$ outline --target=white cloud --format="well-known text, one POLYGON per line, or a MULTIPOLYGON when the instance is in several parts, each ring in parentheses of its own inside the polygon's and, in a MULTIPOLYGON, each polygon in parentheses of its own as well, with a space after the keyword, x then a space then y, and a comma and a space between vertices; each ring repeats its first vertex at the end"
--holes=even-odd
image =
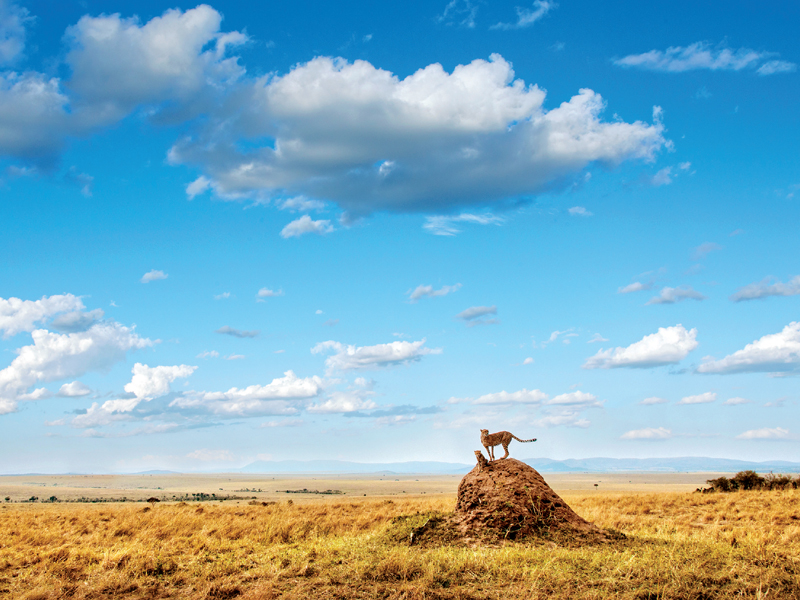
POLYGON ((678 166, 680 170, 682 170, 686 171, 690 169, 692 163, 688 161, 684 162, 680 162, 678 166))
POLYGON ((21 7, 10 1, 6 0, 0 3, 0 64, 6 64, 13 63, 22 56, 25 46, 26 34, 25 23, 32 20, 27 9, 21 7))
POLYGON ((774 428, 763 428, 746 431, 735 437, 738 439, 776 440, 789 438, 789 430, 779 427, 774 428))
POLYGON ((437 17, 436 21, 448 25, 458 25, 470 28, 475 28, 475 19, 478 9, 478 2, 471 0, 451 0, 446 6, 443 14, 437 17))
POLYGON ((282 230, 280 235, 284 238, 297 237, 305 234, 312 233, 323 235, 332 232, 334 229, 329 220, 312 220, 309 215, 305 215, 287 224, 282 230))
POLYGON ((284 199, 276 203, 281 210, 287 210, 293 212, 300 212, 319 211, 325 209, 325 204, 318 200, 309 199, 303 196, 299 196, 291 198, 284 199))
POLYGON ((196 196, 204 193, 211 188, 212 181, 205 176, 201 176, 186 186, 186 193, 190 200, 194 199, 196 196))
POLYGON ((469 327, 483 324, 495 324, 499 323, 499 320, 495 318, 483 318, 492 315, 497 315, 497 308, 494 304, 493 306, 476 306, 468 308, 456 315, 456 318, 464 320, 469 327))
POLYGON ((572 411, 565 411, 554 414, 550 414, 534 421, 533 424, 538 427, 551 427, 562 426, 584 428, 590 427, 590 421, 580 417, 579 413, 572 411))
POLYGON ((700 260, 706 257, 710 252, 715 251, 721 250, 723 247, 715 243, 709 242, 705 242, 694 248, 693 252, 693 256, 694 260, 700 260))
POLYGON ((490 29, 498 29, 503 30, 527 28, 545 16, 551 10, 559 6, 551 0, 534 0, 533 5, 533 9, 529 9, 516 6, 517 18, 517 23, 498 23, 490 27, 490 29))
POLYGON ((684 285, 676 288, 668 287, 664 287, 661 291, 659 295, 652 298, 646 303, 647 305, 660 304, 673 304, 687 299, 702 300, 707 298, 688 285, 684 285))
POLYGON ((675 326, 664 328, 659 328, 657 332, 643 337, 641 341, 631 344, 630 346, 598 351, 596 355, 587 359, 582 367, 587 369, 628 367, 633 368, 647 368, 677 363, 688 355, 699 344, 696 340, 697 329, 687 330, 679 323, 675 326))
POLYGON ((531 390, 523 389, 518 391, 510 393, 504 391, 482 395, 472 403, 478 405, 485 404, 539 404, 544 400, 548 399, 548 395, 537 389, 531 390))
POLYGON ((6 299, 0 297, 0 331, 5 339, 11 337, 21 332, 32 332, 36 324, 56 315, 69 312, 80 311, 85 308, 80 298, 70 294, 43 296, 39 301, 23 300, 13 297, 6 299))
POLYGON ((232 388, 225 392, 187 392, 181 397, 177 398, 170 403, 170 407, 182 409, 204 409, 218 415, 228 416, 273 415, 294 415, 299 411, 293 402, 315 397, 320 393, 323 383, 320 377, 299 378, 292 370, 284 372, 284 377, 273 379, 271 383, 264 385, 252 385, 246 388, 232 388))
POLYGON ((258 336, 260 332, 259 330, 239 330, 226 325, 216 330, 215 329, 215 333, 226 335, 228 335, 242 339, 243 338, 254 338, 258 336))
POLYGON ((84 331, 99 321, 104 317, 104 312, 101 308, 86 312, 78 311, 61 314, 54 318, 49 327, 61 333, 71 333, 80 331, 84 331))
POLYGON ((264 287, 259 290, 257 294, 257 298, 276 297, 283 296, 284 294, 283 290, 281 289, 277 291, 264 287))
POLYGON ((87 386, 79 381, 74 381, 70 383, 66 383, 61 386, 57 395, 61 397, 81 397, 89 394, 93 391, 87 386))
POLYGON ((787 373, 800 371, 800 321, 789 323, 780 333, 766 335, 720 360, 715 360, 711 357, 704 357, 705 362, 697 368, 697 373, 718 374, 724 374, 750 372, 760 372, 787 373))
POLYGON ((657 428, 647 428, 636 430, 632 430, 625 433, 621 436, 621 439, 632 440, 660 440, 669 439, 673 436, 671 430, 661 427, 657 428))
POLYGON ((723 402, 722 404, 731 406, 751 403, 751 401, 747 399, 740 397, 732 397, 723 402))
POLYGON ((757 70, 758 75, 765 76, 780 73, 784 73, 795 72, 797 69, 797 65, 788 61, 778 60, 773 60, 765 63, 757 70))
POLYGON ((141 363, 136 363, 132 370, 133 376, 131 382, 124 386, 124 391, 134 394, 138 400, 148 400, 165 395, 170 391, 170 383, 179 378, 187 378, 196 370, 196 366, 183 365, 150 367, 141 363))
POLYGON ((581 216, 586 217, 593 216, 593 213, 589 211, 584 207, 580 206, 574 206, 576 207, 569 208, 568 211, 569 214, 575 216, 581 216))
POLYGON ((535 362, 533 358, 532 357, 529 357, 525 358, 522 364, 525 365, 533 364, 535 362))
POLYGON ((229 462, 234 460, 234 457, 231 451, 227 450, 220 450, 200 449, 187 454, 186 457, 188 458, 205 462, 215 462, 222 461, 229 462))
POLYGON ((231 354, 224 357, 225 360, 241 360, 246 358, 245 355, 237 354, 231 354))
POLYGON ((368 410, 378 407, 371 399, 362 397, 360 394, 349 392, 333 392, 331 396, 322 403, 310 405, 307 410, 311 413, 347 413, 362 410, 368 410))
POLYGON ((435 290, 432 285, 420 285, 412 291, 406 292, 409 294, 409 298, 412 303, 417 301, 421 298, 426 297, 440 297, 457 291, 462 287, 460 283, 450 286, 444 285, 439 290, 435 290))
POLYGON ((579 391, 572 392, 558 395, 544 402, 547 406, 571 407, 577 410, 594 407, 602 407, 603 403, 597 400, 596 396, 592 394, 579 391))
POLYGON ((223 293, 217 295, 213 295, 215 300, 227 299, 231 297, 231 296, 230 292, 223 292, 223 293))
POLYGON ((652 185, 658 187, 671 184, 672 180, 671 171, 672 173, 672 167, 665 167, 661 169, 652 177, 651 182, 652 185))
POLYGON ((662 123, 603 122, 599 117, 606 104, 593 90, 585 89, 552 110, 544 109, 545 91, 515 79, 511 65, 496 53, 489 61, 477 60, 448 72, 434 63, 402 79, 365 61, 348 62, 342 58, 319 57, 294 67, 286 75, 270 75, 244 85, 237 99, 210 115, 203 129, 178 141, 169 152, 171 162, 198 166, 222 198, 302 196, 335 202, 355 217, 378 211, 418 211, 448 213, 460 207, 503 205, 516 198, 567 187, 591 164, 611 167, 630 160, 652 160, 665 143, 662 123), (242 148, 242 140, 275 139, 269 146, 242 148))
POLYGON ((600 333, 595 333, 593 337, 586 342, 589 343, 597 343, 610 341, 608 339, 603 337, 600 333))
POLYGON ((681 72, 704 69, 709 70, 730 70, 737 71, 747 68, 755 68, 762 60, 774 55, 769 52, 761 52, 746 48, 735 50, 722 46, 712 49, 707 42, 697 42, 685 47, 669 47, 666 51, 654 50, 636 55, 630 55, 614 61, 618 66, 665 72, 681 72))
POLYGON ((17 349, 17 356, 8 367, 0 371, 0 412, 11 412, 16 409, 17 400, 22 398, 28 388, 39 382, 48 382, 80 376, 90 371, 106 371, 114 364, 124 359, 129 350, 145 348, 154 344, 150 339, 138 337, 131 329, 114 322, 97 323, 86 331, 67 334, 59 334, 40 329, 32 332, 33 344, 17 349))
POLYGON ((791 278, 786 284, 769 277, 765 278, 761 282, 750 284, 739 289, 737 292, 730 296, 730 300, 736 302, 763 298, 771 296, 792 296, 800 294, 800 275, 791 278))
POLYGON ((641 405, 652 405, 668 403, 668 400, 657 396, 652 396, 645 399, 638 403, 641 405))
POLYGON ((140 280, 141 283, 148 283, 152 281, 167 279, 168 275, 163 272, 164 271, 154 269, 144 274, 140 280))
POLYGON ((682 398, 678 403, 680 405, 703 404, 706 403, 711 403, 717 400, 717 394, 712 392, 707 392, 702 394, 687 396, 682 398))
POLYGON ((215 358, 219 357, 219 352, 215 351, 211 350, 213 351, 205 351, 197 355, 196 358, 215 358))
POLYGON ((642 283, 637 281, 627 285, 623 287, 618 288, 618 294, 625 294, 652 289, 653 285, 653 282, 646 283, 642 283))
POLYGON ((321 342, 311 349, 312 353, 320 353, 332 351, 336 352, 327 358, 325 363, 329 371, 342 371, 379 368, 418 361, 425 355, 442 353, 440 348, 433 349, 424 347, 426 340, 424 339, 415 342, 399 341, 371 346, 357 347, 353 345, 344 345, 338 342, 332 341, 321 342))
POLYGON ((458 223, 465 223, 485 225, 493 224, 498 225, 502 224, 505 220, 501 217, 488 213, 480 214, 460 213, 462 214, 450 216, 441 215, 427 216, 423 228, 434 235, 445 236, 454 236, 462 231, 453 224, 458 223))

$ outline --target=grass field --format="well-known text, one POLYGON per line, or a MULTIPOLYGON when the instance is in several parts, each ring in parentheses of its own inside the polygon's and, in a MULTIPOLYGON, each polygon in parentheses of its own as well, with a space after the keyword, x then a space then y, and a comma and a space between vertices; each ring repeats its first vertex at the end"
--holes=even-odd
POLYGON ((602 527, 622 531, 627 538, 602 545, 556 545, 548 542, 500 544, 494 547, 409 546, 393 517, 453 509, 455 496, 449 493, 375 498, 330 496, 288 501, 285 496, 273 504, 239 502, 158 503, 67 504, 5 503, 0 511, 0 596, 33 599, 66 598, 505 598, 629 598, 633 599, 800 598, 800 490, 720 494, 573 491, 561 490, 562 496, 582 516, 602 527))

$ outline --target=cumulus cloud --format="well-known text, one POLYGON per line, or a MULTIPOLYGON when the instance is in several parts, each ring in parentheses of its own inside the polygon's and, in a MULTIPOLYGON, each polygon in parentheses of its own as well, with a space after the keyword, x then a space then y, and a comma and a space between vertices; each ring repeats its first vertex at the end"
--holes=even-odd
POLYGON ((285 295, 282 289, 276 291, 265 287, 258 290, 257 297, 259 298, 276 297, 285 295))
POLYGON ((697 373, 712 374, 724 374, 752 372, 788 373, 800 371, 800 322, 790 322, 781 332, 764 336, 741 349, 719 360, 708 357, 703 358, 705 362, 697 368, 697 373))
POLYGON ((533 358, 532 357, 529 357, 525 358, 522 364, 525 365, 533 364, 535 362, 533 358))
POLYGON ((329 371, 343 371, 378 368, 418 361, 424 356, 431 354, 441 354, 442 348, 433 349, 424 347, 426 340, 424 339, 415 342, 399 341, 371 346, 357 347, 353 345, 346 345, 333 341, 320 342, 311 351, 316 354, 333 351, 335 353, 327 358, 325 364, 329 371))
POLYGON ((57 395, 60 397, 80 397, 88 395, 93 391, 87 386, 79 381, 74 381, 70 383, 66 383, 61 386, 57 395))
POLYGON ((463 206, 500 204, 570 185, 591 163, 611 167, 629 160, 652 160, 665 143, 663 126, 657 118, 655 123, 602 122, 600 115, 606 104, 599 94, 587 88, 552 110, 544 109, 544 91, 515 78, 510 64, 496 53, 489 61, 477 60, 448 72, 434 63, 402 79, 365 61, 348 62, 342 58, 318 57, 292 68, 288 74, 265 76, 244 87, 238 101, 209 116, 207 127, 178 141, 170 150, 170 161, 199 167, 221 197, 302 196, 332 201, 355 217, 377 211, 417 211, 449 213, 463 206), (274 144, 243 150, 241 141, 274 138, 274 144))
POLYGON ((735 437, 738 439, 765 440, 779 440, 788 438, 789 434, 789 430, 779 427, 774 428, 763 428, 746 431, 735 437))
POLYGON ((37 323, 41 322, 58 314, 81 311, 85 308, 80 298, 70 294, 45 296, 40 299, 33 301, 11 297, 7 299, 0 298, 0 331, 5 339, 20 333, 33 331, 37 323))
POLYGON ((641 405, 652 405, 668 403, 668 400, 657 396, 652 396, 645 399, 638 403, 641 405))
POLYGON ((3 0, 0 4, 0 64, 5 65, 16 62, 23 54, 26 38, 25 24, 32 19, 27 10, 8 0, 3 0))
POLYGON ((511 29, 520 29, 529 27, 542 18, 547 15, 550 11, 558 6, 556 3, 550 0, 535 0, 532 9, 519 7, 516 7, 517 19, 516 23, 498 23, 490 27, 490 29, 508 30, 511 29))
POLYGON ((61 333, 71 333, 86 330, 99 321, 104 317, 104 312, 101 308, 86 312, 76 311, 62 314, 54 318, 50 324, 50 328, 61 333))
MULTIPOLYGON (((617 66, 664 72, 684 72, 694 70, 726 70, 737 71, 754 68, 767 58, 774 56, 774 53, 742 48, 735 50, 722 46, 713 48, 706 42, 698 42, 685 46, 669 47, 666 51, 654 50, 640 54, 630 55, 614 61, 617 66)), ((771 63, 784 61, 771 61, 762 65, 759 70, 759 74, 769 74, 772 67, 768 67, 771 63), (761 73, 762 68, 765 72, 761 73)))
POLYGON ((485 404, 490 404, 494 405, 503 404, 541 404, 541 402, 549 398, 547 394, 537 389, 531 390, 524 389, 511 393, 504 391, 494 393, 486 394, 475 399, 473 403, 478 405, 485 404))
POLYGON ((668 185, 672 182, 672 167, 664 167, 657 172, 652 178, 650 182, 653 186, 658 187, 668 185))
POLYGON ((671 430, 661 427, 657 428, 647 428, 636 430, 632 430, 625 433, 621 436, 621 439, 630 440, 660 440, 669 439, 673 436, 671 430))
POLYGON ((576 206, 568 209, 568 213, 573 216, 579 216, 586 217, 593 216, 593 213, 589 211, 584 207, 580 206, 576 206))
POLYGON ((647 305, 660 304, 673 304, 687 299, 702 300, 707 298, 688 285, 684 285, 675 288, 671 287, 664 287, 661 291, 659 295, 652 298, 646 303, 647 305))
POLYGON ((712 392, 707 392, 700 394, 696 395, 692 395, 684 397, 677 403, 680 405, 685 405, 698 404, 711 403, 717 400, 717 394, 712 392))
POLYGON ((643 337, 640 341, 634 343, 627 347, 621 347, 605 350, 601 349, 597 354, 587 359, 582 367, 587 369, 628 367, 629 368, 648 368, 677 363, 688 355, 699 344, 696 340, 697 329, 687 330, 680 324, 671 327, 659 328, 657 332, 643 337))
POLYGON ((325 209, 325 204, 319 200, 309 199, 303 196, 297 196, 297 197, 282 199, 277 204, 281 210, 287 210, 293 212, 298 212, 319 211, 325 209))
POLYGON ((260 334, 260 330, 239 330, 226 325, 216 330, 215 329, 215 333, 221 334, 228 335, 239 338, 252 338, 256 337, 260 334))
POLYGON ((787 283, 776 281, 772 277, 768 277, 757 283, 750 284, 739 289, 737 292, 730 296, 730 300, 734 302, 765 298, 771 296, 792 296, 800 294, 800 275, 791 278, 787 283))
POLYGON ((281 237, 285 238, 297 237, 305 234, 312 233, 323 235, 332 232, 334 229, 329 220, 313 220, 306 214, 301 217, 291 222, 284 227, 281 232, 281 237))
POLYGON ((361 394, 350 391, 348 392, 333 392, 330 397, 323 402, 310 405, 307 410, 311 413, 329 414, 330 413, 350 413, 362 410, 369 410, 378 407, 370 398, 366 398, 361 394))
POLYGON ((141 283, 148 283, 152 281, 167 279, 168 275, 163 272, 164 271, 154 269, 144 274, 140 280, 141 283))
POLYGON ((747 399, 740 397, 732 397, 723 402, 722 404, 732 406, 746 404, 751 403, 751 401, 747 399))
POLYGON ((495 324, 499 323, 499 320, 495 318, 487 318, 491 315, 497 315, 497 308, 494 304, 493 306, 476 306, 468 308, 456 315, 456 318, 461 319, 470 327, 483 324, 495 324))
POLYGON ((462 213, 458 215, 436 215, 427 217, 423 227, 427 231, 435 235, 444 236, 454 236, 462 231, 454 224, 459 223, 465 223, 485 225, 492 224, 499 225, 505 221, 502 217, 488 213, 479 214, 462 213))
POLYGON ((409 295, 409 300, 413 303, 424 297, 440 297, 457 291, 462 287, 460 283, 458 283, 452 286, 444 285, 439 290, 435 290, 432 285, 420 285, 412 291, 407 292, 409 295))
POLYGON ((762 76, 766 76, 779 73, 786 73, 795 72, 797 69, 797 65, 788 61, 778 60, 773 60, 765 63, 757 69, 757 73, 762 76))
POLYGON ((592 394, 583 392, 578 390, 573 392, 558 395, 545 401, 544 404, 549 406, 570 407, 577 410, 594 407, 602 407, 603 403, 597 400, 596 396, 592 394))
POLYGON ((186 186, 186 194, 190 200, 194 199, 197 195, 201 195, 210 189, 212 184, 211 180, 204 176, 201 176, 186 186))
POLYGON ((0 412, 11 412, 17 409, 17 400, 23 397, 27 389, 39 382, 49 382, 74 377, 79 377, 90 371, 106 371, 114 364, 124 359, 128 351, 151 346, 153 342, 146 338, 141 338, 131 329, 114 322, 102 322, 94 325, 86 331, 67 334, 59 334, 40 329, 32 332, 33 344, 17 349, 17 356, 8 367, 0 371, 0 412))
POLYGON ((133 376, 131 382, 124 386, 125 391, 135 395, 138 400, 148 400, 165 395, 170 391, 170 383, 176 379, 189 377, 197 368, 196 366, 183 365, 150 367, 141 363, 136 363, 132 370, 133 376))

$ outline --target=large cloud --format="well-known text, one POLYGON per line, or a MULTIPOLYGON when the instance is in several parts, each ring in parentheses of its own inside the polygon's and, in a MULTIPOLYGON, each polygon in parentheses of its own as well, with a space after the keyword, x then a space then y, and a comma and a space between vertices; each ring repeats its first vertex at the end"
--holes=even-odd
POLYGON ((6 339, 21 332, 29 332, 33 330, 36 324, 56 315, 64 313, 70 313, 83 310, 84 306, 80 298, 70 294, 48 296, 42 297, 39 301, 23 300, 13 297, 6 299, 0 297, 0 331, 6 339))
POLYGON ((114 322, 97 323, 85 331, 67 334, 59 334, 40 329, 32 332, 33 344, 17 349, 17 356, 8 367, 0 371, 0 414, 16 410, 18 400, 23 398, 27 389, 38 383, 78 377, 89 371, 105 371, 114 364, 124 359, 129 350, 140 349, 152 345, 151 340, 139 337, 131 329, 114 322))
POLYGON ((661 123, 602 122, 600 115, 606 104, 598 94, 588 88, 550 111, 544 109, 545 92, 516 78, 509 62, 495 53, 489 61, 477 60, 448 72, 434 63, 402 79, 363 60, 349 63, 342 58, 319 57, 293 68, 288 74, 266 76, 242 92, 235 103, 216 114, 203 133, 180 140, 169 153, 172 162, 199 166, 218 194, 228 196, 294 197, 299 195, 333 201, 356 216, 376 211, 448 211, 457 206, 494 203, 565 186, 589 164, 616 165, 631 159, 651 160, 665 142, 661 123), (242 150, 241 140, 273 139, 259 148, 242 150))
POLYGON ((317 344, 311 351, 316 354, 326 352, 334 351, 333 355, 328 357, 325 364, 330 372, 368 369, 372 369, 418 361, 425 355, 442 353, 441 348, 433 349, 424 347, 426 340, 424 339, 415 342, 399 341, 371 346, 357 347, 353 345, 345 345, 335 341, 328 341, 317 344))
POLYGON ((677 363, 688 355, 688 353, 696 348, 698 344, 696 340, 697 329, 686 330, 680 323, 673 327, 659 328, 656 333, 644 336, 640 341, 634 343, 627 347, 618 347, 613 349, 601 350, 595 355, 587 359, 582 367, 587 369, 628 367, 633 368, 646 368, 677 363))
POLYGON ((800 322, 790 322, 781 332, 764 336, 741 349, 719 360, 707 357, 705 362, 697 368, 697 373, 714 374, 724 374, 750 372, 762 372, 787 373, 800 371, 800 322))
POLYGON ((125 391, 135 395, 137 399, 148 400, 165 395, 170 391, 170 383, 176 379, 189 377, 197 368, 196 366, 183 365, 150 367, 144 364, 136 363, 132 369, 133 375, 131 382, 125 385, 125 391))

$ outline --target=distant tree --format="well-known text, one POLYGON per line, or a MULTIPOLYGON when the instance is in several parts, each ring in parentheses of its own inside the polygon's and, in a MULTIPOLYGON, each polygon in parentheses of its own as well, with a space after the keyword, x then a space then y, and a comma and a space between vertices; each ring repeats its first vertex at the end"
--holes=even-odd
POLYGON ((35 496, 31 496, 28 501, 29 502, 36 502, 38 499, 39 498, 35 496))
POLYGON ((711 479, 706 481, 715 491, 724 492, 728 492, 733 491, 737 488, 737 484, 731 480, 724 476, 715 479, 711 479))
POLYGON ((49 497, 49 502, 54 503, 58 501, 57 497, 54 495, 53 495, 49 497))
POLYGON ((754 490, 763 487, 765 483, 765 478, 760 476, 754 470, 747 470, 738 472, 732 479, 732 481, 736 482, 738 488, 745 490, 754 490))
POLYGON ((10 502, 11 499, 10 496, 6 496, 5 499, 6 502, 10 502))

